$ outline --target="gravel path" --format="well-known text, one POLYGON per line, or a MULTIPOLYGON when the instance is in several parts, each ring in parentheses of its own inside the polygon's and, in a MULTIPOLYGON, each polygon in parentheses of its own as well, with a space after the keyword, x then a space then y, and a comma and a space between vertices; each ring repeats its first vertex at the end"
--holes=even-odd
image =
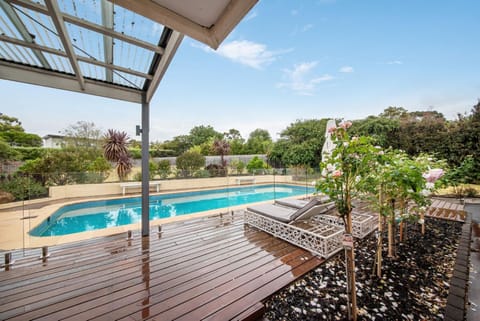
MULTIPOLYGON (((418 224, 409 224, 405 241, 397 245, 397 259, 389 259, 384 250, 383 273, 381 280, 372 274, 376 238, 374 234, 355 244, 357 289, 357 303, 359 310, 358 320, 443 320, 450 279, 455 261, 455 254, 461 229, 461 223, 435 219, 426 219, 426 234, 422 237, 418 224)), ((347 320, 345 289, 346 285, 344 255, 343 251, 318 268, 275 295, 266 302, 265 320, 347 320)))

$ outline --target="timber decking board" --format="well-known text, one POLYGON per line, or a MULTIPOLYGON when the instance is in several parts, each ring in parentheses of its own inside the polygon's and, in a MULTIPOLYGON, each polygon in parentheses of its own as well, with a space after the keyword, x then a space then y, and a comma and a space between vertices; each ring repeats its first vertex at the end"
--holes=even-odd
POLYGON ((441 219, 451 220, 458 221, 464 221, 465 217, 464 204, 459 204, 445 200, 434 199, 427 212, 425 216, 429 217, 433 217, 441 219))
MULTIPOLYGON (((100 262, 107 264, 103 256, 111 257, 112 252, 118 252, 120 248, 127 249, 135 249, 134 244, 141 242, 141 237, 137 235, 137 237, 130 241, 127 242, 125 233, 121 241, 110 242, 103 240, 99 243, 93 244, 93 245, 88 242, 90 246, 84 249, 83 241, 79 246, 77 252, 72 255, 75 259, 73 262, 78 263, 82 261, 86 261, 90 262, 96 257, 102 260, 100 262), (110 247, 114 247, 116 251, 111 251, 110 247)), ((41 260, 36 259, 36 263, 26 269, 15 269, 19 266, 23 266, 21 264, 17 264, 5 275, 0 275, 0 282, 6 279, 12 281, 14 277, 18 276, 27 275, 31 277, 36 273, 51 274, 50 269, 61 268, 72 263, 68 256, 65 256, 61 246, 59 250, 54 249, 50 252, 51 256, 46 262, 48 266, 40 271, 37 269, 38 265, 42 264, 41 260)), ((200 232, 193 235, 189 235, 189 239, 187 243, 195 239, 208 235, 208 233, 215 233, 217 226, 210 226, 203 228, 200 232)), ((184 237, 183 234, 170 236, 168 244, 162 243, 167 247, 172 244, 178 245, 184 237)), ((152 241, 156 241, 154 236, 152 236, 152 241)))
POLYGON ((109 320, 115 319, 138 320, 150 318, 168 320, 175 318, 190 320, 201 318, 217 318, 221 320, 246 317, 261 310, 261 301, 323 262, 309 253, 260 231, 244 226, 241 216, 226 215, 222 218, 216 216, 163 226, 160 237, 153 231, 148 239, 141 239, 137 230, 133 232, 134 240, 126 241, 126 234, 90 240, 62 246, 49 247, 50 258, 46 262, 30 257, 23 258, 8 271, 0 271, 0 319, 15 320, 82 320, 86 319, 109 320))

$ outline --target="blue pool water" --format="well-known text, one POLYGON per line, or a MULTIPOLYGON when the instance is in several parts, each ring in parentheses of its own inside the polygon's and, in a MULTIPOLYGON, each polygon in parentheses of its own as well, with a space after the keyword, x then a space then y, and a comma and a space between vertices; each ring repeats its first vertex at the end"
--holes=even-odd
MULTIPOLYGON (((150 196, 150 220, 186 215, 198 212, 217 209, 269 200, 302 195, 315 192, 312 187, 288 185, 260 185, 254 186, 180 193, 150 196)), ((29 232, 34 236, 57 236, 130 224, 141 221, 141 197, 132 198, 86 202, 64 206, 55 212, 46 220, 29 232)))

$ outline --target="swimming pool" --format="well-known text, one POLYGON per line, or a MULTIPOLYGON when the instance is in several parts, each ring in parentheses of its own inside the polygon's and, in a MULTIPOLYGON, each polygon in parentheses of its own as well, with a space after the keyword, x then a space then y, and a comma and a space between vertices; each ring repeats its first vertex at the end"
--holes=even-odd
MULTIPOLYGON (((310 187, 281 184, 277 185, 262 185, 221 189, 150 196, 150 220, 186 215, 203 211, 219 209, 228 207, 313 193, 314 189, 310 187)), ((29 232, 31 236, 58 236, 136 223, 141 221, 141 197, 85 202, 65 206, 57 210, 47 219, 29 232)))

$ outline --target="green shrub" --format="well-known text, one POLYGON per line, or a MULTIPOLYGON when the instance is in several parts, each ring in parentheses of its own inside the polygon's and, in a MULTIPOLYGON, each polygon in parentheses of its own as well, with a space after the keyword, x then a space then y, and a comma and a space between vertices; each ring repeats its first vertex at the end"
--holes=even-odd
POLYGON ((141 149, 137 148, 129 148, 128 150, 130 154, 131 158, 136 159, 141 159, 141 154, 142 156, 141 149))
POLYGON ((160 177, 161 179, 165 179, 170 175, 171 171, 171 166, 169 161, 167 160, 160 160, 157 164, 157 173, 160 177))
POLYGON ((176 156, 176 152, 174 150, 168 149, 151 149, 150 152, 150 157, 169 157, 176 156))
POLYGON ((15 200, 24 200, 48 196, 48 189, 30 177, 24 176, 14 176, 10 178, 5 178, 0 184, 0 189, 7 192, 11 193, 15 198, 15 200))
POLYGON ((223 166, 216 164, 209 164, 205 169, 209 171, 210 177, 222 177, 226 176, 226 170, 223 166))
POLYGON ((20 159, 25 161, 27 160, 31 160, 43 157, 47 152, 49 150, 48 148, 36 147, 14 147, 14 150, 19 153, 19 157, 20 159))
POLYGON ((235 172, 235 173, 239 175, 242 174, 246 167, 246 164, 242 161, 238 159, 232 159, 230 163, 230 168, 232 168, 235 172))
POLYGON ((133 175, 133 180, 136 181, 142 181, 142 173, 140 172, 138 172, 133 175))
POLYGON ((210 177, 210 172, 208 170, 204 169, 202 170, 198 170, 194 172, 192 176, 196 178, 206 178, 210 177))
POLYGON ((261 159, 257 156, 255 156, 250 160, 246 166, 249 173, 254 174, 259 174, 263 173, 263 170, 267 168, 267 164, 261 159))
POLYGON ((190 176, 197 171, 205 166, 205 161, 206 161, 205 157, 196 151, 187 151, 181 155, 176 158, 176 163, 177 169, 181 170, 181 176, 186 177, 190 176))

